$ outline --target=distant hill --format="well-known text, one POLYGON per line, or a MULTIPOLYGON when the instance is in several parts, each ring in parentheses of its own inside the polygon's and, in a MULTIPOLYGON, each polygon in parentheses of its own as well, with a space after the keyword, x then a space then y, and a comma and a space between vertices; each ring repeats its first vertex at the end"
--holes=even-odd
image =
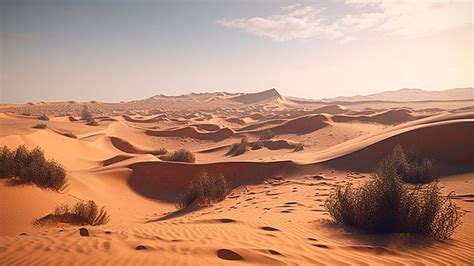
POLYGON ((405 88, 398 90, 392 91, 388 91, 367 95, 348 96, 344 96, 333 98, 326 98, 321 100, 325 102, 346 101, 352 102, 361 101, 372 101, 376 100, 387 101, 415 101, 438 100, 448 101, 451 100, 459 100, 474 99, 474 88, 460 88, 450 89, 442 91, 429 91, 418 89, 405 88))
POLYGON ((228 99, 233 101, 238 102, 245 104, 249 104, 262 103, 275 101, 280 100, 283 98, 275 88, 268 90, 256 93, 245 93, 228 99))

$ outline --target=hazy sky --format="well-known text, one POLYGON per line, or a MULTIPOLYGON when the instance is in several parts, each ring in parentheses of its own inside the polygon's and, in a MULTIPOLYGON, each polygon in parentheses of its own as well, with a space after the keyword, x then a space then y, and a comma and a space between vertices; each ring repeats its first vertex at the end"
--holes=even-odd
POLYGON ((473 67, 473 5, 471 1, 391 1, 365 0, 283 1, 143 1, 82 0, 44 1, 0 0, 0 19, 1 85, 0 103, 63 100, 89 100, 112 101, 140 99, 159 94, 177 95, 182 93, 212 91, 253 92, 274 87, 284 95, 316 99, 345 95, 365 94, 408 87, 436 90, 458 87, 473 87, 473 67))

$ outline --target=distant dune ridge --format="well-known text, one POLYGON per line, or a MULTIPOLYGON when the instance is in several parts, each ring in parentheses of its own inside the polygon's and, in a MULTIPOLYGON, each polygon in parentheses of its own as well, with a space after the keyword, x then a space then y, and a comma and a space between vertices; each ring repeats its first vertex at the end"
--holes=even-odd
POLYGON ((0 265, 23 264, 186 264, 219 265, 227 262, 253 264, 297 264, 306 265, 329 264, 444 264, 471 265, 474 260, 474 129, 473 88, 432 92, 408 89, 371 95, 318 100, 301 99, 282 95, 275 89, 254 93, 193 93, 176 96, 157 95, 143 100, 117 103, 68 101, 36 104, 0 105, 0 144, 12 149, 24 144, 29 150, 39 145, 44 151, 46 159, 54 159, 65 168, 68 182, 61 193, 26 184, 18 185, 8 179, 0 179, 0 265), (369 235, 331 223, 324 202, 336 187, 349 183, 358 186, 371 179, 372 173, 380 159, 390 154, 397 145, 413 150, 433 160, 443 195, 449 194, 462 213, 464 222, 449 240, 439 242, 413 235, 369 235), (175 205, 181 195, 204 171, 210 176, 223 176, 232 192, 222 201, 202 207, 195 203, 178 210, 175 205), (76 202, 92 200, 107 211, 110 221, 105 225, 93 226, 68 224, 67 219, 62 222, 34 224, 35 219, 51 216, 58 205, 75 206, 76 202), (195 160, 181 161, 168 161, 167 156, 187 149, 195 160), (80 116, 85 105, 99 126, 88 126, 80 116), (228 154, 234 144, 242 144, 240 154, 228 154), (50 120, 38 120, 41 115, 47 115, 50 120), (47 126, 34 128, 41 122, 47 126))

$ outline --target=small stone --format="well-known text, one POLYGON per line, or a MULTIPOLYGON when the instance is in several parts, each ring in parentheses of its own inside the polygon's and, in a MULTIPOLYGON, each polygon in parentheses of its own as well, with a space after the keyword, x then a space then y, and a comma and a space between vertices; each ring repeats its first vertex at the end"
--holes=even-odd
POLYGON ((79 231, 81 236, 86 237, 90 236, 89 235, 89 231, 85 228, 80 228, 79 231))

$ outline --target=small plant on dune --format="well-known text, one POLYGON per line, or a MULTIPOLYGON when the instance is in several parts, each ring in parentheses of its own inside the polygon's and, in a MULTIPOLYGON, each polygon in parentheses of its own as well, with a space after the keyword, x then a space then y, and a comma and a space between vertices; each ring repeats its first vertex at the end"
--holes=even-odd
POLYGON ((204 170, 196 179, 190 183, 186 191, 179 196, 177 204, 177 208, 182 209, 187 207, 194 203, 198 206, 207 206, 214 203, 224 200, 230 191, 229 187, 226 180, 223 175, 213 176, 209 176, 204 170))
POLYGON ((91 126, 99 126, 99 123, 94 119, 96 118, 89 118, 91 119, 87 120, 86 125, 91 126))
POLYGON ((304 150, 304 145, 301 143, 297 143, 294 149, 294 152, 296 152, 304 150))
POLYGON ((246 152, 247 150, 248 142, 246 138, 242 138, 240 142, 241 143, 236 143, 232 145, 226 155, 230 155, 235 156, 240 155, 246 152))
POLYGON ((267 140, 271 139, 275 137, 275 134, 270 130, 269 129, 262 131, 260 134, 259 139, 262 140, 267 140))
POLYGON ((67 137, 76 139, 77 137, 74 133, 70 132, 66 132, 62 133, 59 133, 62 135, 67 137))
POLYGON ((169 161, 190 162, 191 163, 195 162, 195 157, 193 153, 186 149, 182 148, 172 153, 163 155, 158 158, 162 159, 160 160, 169 161))
POLYGON ((42 123, 38 123, 38 124, 33 127, 33 128, 40 129, 46 129, 47 128, 47 124, 42 123))
POLYGON ((436 179, 435 171, 433 164, 431 160, 423 156, 419 153, 415 151, 411 151, 406 153, 400 145, 397 145, 394 149, 392 153, 385 158, 381 163, 378 168, 383 164, 394 168, 397 174, 404 182, 414 184, 429 183, 436 179))
MULTIPOLYGON (((454 203, 450 200, 450 195, 443 196, 436 182, 426 185, 408 185, 403 182, 394 161, 382 160, 373 179, 358 187, 354 187, 350 184, 338 187, 327 199, 325 206, 329 213, 336 222, 353 226, 364 231, 372 233, 411 233, 425 235, 437 239, 446 239, 450 237, 461 223, 461 214, 454 203)), ((395 163, 403 164, 404 162, 399 161, 395 163)))
POLYGON ((87 106, 84 106, 84 107, 81 113, 81 118, 86 121, 86 125, 93 126, 99 126, 99 124, 95 119, 92 113, 87 106))
POLYGON ((10 178, 14 177, 13 183, 32 183, 40 187, 51 189, 57 191, 61 190, 65 185, 67 183, 66 172, 62 166, 53 160, 45 160, 43 149, 37 147, 30 151, 23 145, 11 152, 6 146, 4 146, 0 155, 0 178, 10 178))
POLYGON ((256 141, 249 144, 249 146, 250 146, 252 150, 256 150, 260 149, 264 147, 264 145, 263 141, 259 140, 256 141))
POLYGON ((68 205, 63 204, 56 207, 54 213, 45 216, 35 221, 35 224, 39 225, 50 222, 66 223, 80 225, 89 225, 94 226, 106 224, 109 222, 110 218, 107 212, 104 207, 99 208, 94 201, 90 200, 91 201, 80 201, 76 203, 74 207, 71 210, 68 205))
POLYGON ((163 155, 167 154, 168 152, 166 148, 162 148, 155 150, 151 151, 151 154, 156 156, 163 155))
POLYGON ((48 116, 44 114, 38 117, 39 120, 48 121, 50 120, 48 116))

